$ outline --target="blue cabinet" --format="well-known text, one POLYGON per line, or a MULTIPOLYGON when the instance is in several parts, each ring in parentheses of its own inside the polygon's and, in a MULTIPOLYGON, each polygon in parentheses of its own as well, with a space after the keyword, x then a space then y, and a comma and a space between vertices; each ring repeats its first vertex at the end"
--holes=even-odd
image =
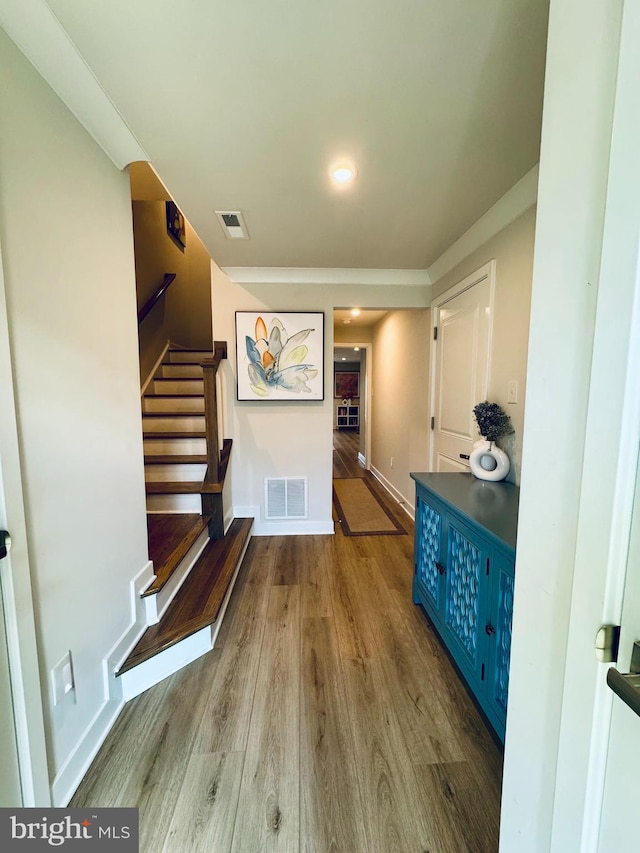
POLYGON ((416 483, 416 511, 413 596, 415 602, 423 607, 499 739, 504 740, 508 689, 514 580, 515 547, 519 489, 512 484, 481 481, 466 473, 411 474, 416 483))

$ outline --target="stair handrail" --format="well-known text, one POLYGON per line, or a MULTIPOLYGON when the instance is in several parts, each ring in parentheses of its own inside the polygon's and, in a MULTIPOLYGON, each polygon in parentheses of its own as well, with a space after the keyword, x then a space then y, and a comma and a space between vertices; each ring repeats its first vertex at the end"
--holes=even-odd
POLYGON ((164 277, 161 282, 153 293, 140 309, 138 312, 138 324, 140 325, 156 304, 164 294, 175 279, 177 275, 174 273, 165 273, 164 277))

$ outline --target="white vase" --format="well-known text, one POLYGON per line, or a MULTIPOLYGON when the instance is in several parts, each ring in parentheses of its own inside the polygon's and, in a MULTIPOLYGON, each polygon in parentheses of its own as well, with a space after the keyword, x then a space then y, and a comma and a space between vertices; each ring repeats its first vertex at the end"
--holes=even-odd
POLYGON ((510 468, 510 463, 509 458, 505 452, 498 447, 492 442, 484 440, 475 443, 474 448, 470 455, 469 462, 472 473, 479 479, 490 481, 499 481, 504 479, 508 475, 510 468))

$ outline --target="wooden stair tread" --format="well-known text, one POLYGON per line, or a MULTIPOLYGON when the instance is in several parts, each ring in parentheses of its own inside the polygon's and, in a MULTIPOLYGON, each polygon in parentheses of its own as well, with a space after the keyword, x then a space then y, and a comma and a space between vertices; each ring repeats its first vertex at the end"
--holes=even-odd
POLYGON ((206 438, 206 432, 204 431, 157 431, 143 430, 143 438, 147 439, 150 438, 206 438))
POLYGON ((253 522, 252 518, 234 519, 224 539, 210 541, 159 623, 148 628, 117 673, 123 673, 216 621, 228 588, 249 537, 253 522))
POLYGON ((177 411, 174 409, 154 409, 153 412, 142 412, 142 418, 178 418, 184 416, 194 418, 204 418, 204 411, 200 412, 193 412, 177 411))
POLYGON ((144 592, 143 596, 155 594, 164 587, 173 572, 206 527, 210 517, 197 514, 176 513, 166 514, 147 514, 147 523, 149 550, 149 557, 153 562, 156 579, 144 592))
MULTIPOLYGON (((177 398, 181 399, 200 398, 204 398, 204 393, 199 393, 180 394, 174 393, 160 394, 156 394, 150 393, 144 395, 144 399, 173 399, 177 398)), ((175 381, 174 379, 169 381, 175 381)))
POLYGON ((146 481, 145 486, 147 495, 154 494, 200 494, 202 489, 202 480, 196 481, 146 481))
POLYGON ((180 455, 177 454, 173 455, 144 455, 144 465, 164 464, 166 465, 177 464, 206 464, 208 460, 206 454, 180 455))
POLYGON ((172 418, 183 419, 197 417, 204 418, 204 412, 190 412, 179 411, 175 412, 142 412, 142 418, 172 418))

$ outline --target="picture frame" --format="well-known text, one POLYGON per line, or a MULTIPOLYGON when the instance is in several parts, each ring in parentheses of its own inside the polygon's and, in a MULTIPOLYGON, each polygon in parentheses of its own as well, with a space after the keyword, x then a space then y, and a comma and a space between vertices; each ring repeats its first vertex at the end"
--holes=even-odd
POLYGON ((172 239, 183 252, 186 247, 186 228, 184 216, 174 202, 168 200, 165 204, 167 232, 172 239))
POLYGON ((278 401, 301 402, 324 400, 324 312, 254 311, 237 311, 235 315, 236 329, 236 357, 237 401, 271 402, 278 401))
POLYGON ((348 399, 359 398, 359 381, 360 375, 358 371, 350 372, 336 372, 334 376, 334 398, 339 399, 348 399))

